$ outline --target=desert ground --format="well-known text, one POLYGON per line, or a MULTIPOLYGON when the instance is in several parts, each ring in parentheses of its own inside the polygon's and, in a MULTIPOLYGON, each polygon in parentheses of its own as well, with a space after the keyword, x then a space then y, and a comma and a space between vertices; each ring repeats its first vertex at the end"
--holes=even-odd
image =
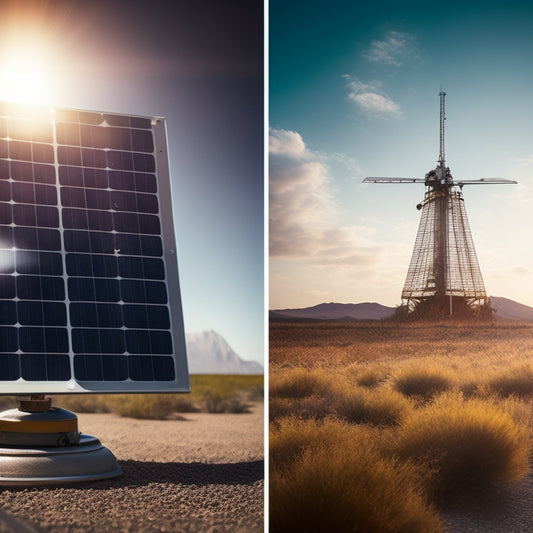
POLYGON ((59 487, 19 488, 7 487, 0 490, 0 532, 99 532, 197 532, 208 533, 220 532, 251 533, 264 531, 264 403, 254 402, 249 414, 232 414, 187 413, 179 420, 138 420, 111 414, 78 414, 79 428, 82 433, 95 436, 116 456, 123 470, 121 477, 92 483, 59 487))
MULTIPOLYGON (((422 439, 410 422, 435 413, 431 406, 447 405, 448 411, 438 412, 452 421, 456 410, 466 436, 462 443, 458 443, 462 436, 444 428, 444 435, 460 454, 482 455, 484 444, 500 438, 484 411, 497 414, 505 420, 504 439, 514 430, 517 437, 502 456, 521 453, 519 472, 499 474, 488 480, 482 474, 478 485, 460 475, 445 481, 461 491, 461 498, 434 496, 428 491, 431 506, 437 517, 430 530, 448 533, 521 533, 533 530, 533 473, 531 468, 533 425, 533 325, 525 323, 497 322, 478 325, 452 323, 424 324, 360 323, 337 321, 272 321, 270 327, 270 440, 271 504, 279 508, 275 531, 288 531, 295 521, 286 520, 284 500, 302 479, 302 465, 313 465, 313 458, 329 458, 320 451, 332 444, 321 445, 308 429, 316 430, 327 424, 342 436, 348 430, 353 437, 371 435, 380 441, 376 446, 387 458, 399 452, 390 443, 422 439), (281 461, 280 450, 294 454, 293 462, 281 461), (272 482, 279 485, 274 497, 272 482)), ((372 529, 366 525, 356 530, 390 532, 430 531, 403 526, 393 521, 372 529)), ((374 511, 357 507, 357 496, 355 507, 349 501, 342 511, 360 517, 353 520, 367 520, 374 511)), ((439 477, 440 458, 448 453, 446 439, 430 466, 439 477)), ((479 467, 490 471, 494 458, 488 454, 479 467)), ((322 482, 311 488, 321 494, 324 502, 329 501, 322 482)), ((351 455, 344 463, 359 468, 351 455)), ((338 496, 331 496, 331 509, 338 505, 338 496)), ((290 502, 294 510, 300 503, 296 498, 290 502)), ((309 519, 309 513, 301 512, 303 522, 309 519)), ((329 503, 325 503, 321 513, 326 515, 329 503)), ((471 466, 466 462, 458 463, 466 470, 471 466)), ((414 454, 409 460, 419 460, 414 454)), ((363 483, 363 495, 368 487, 363 483)))
POLYGON ((442 513, 447 533, 525 533, 533 530, 533 475, 529 474, 525 479, 495 491, 486 501, 477 504, 469 509, 458 509, 442 513))

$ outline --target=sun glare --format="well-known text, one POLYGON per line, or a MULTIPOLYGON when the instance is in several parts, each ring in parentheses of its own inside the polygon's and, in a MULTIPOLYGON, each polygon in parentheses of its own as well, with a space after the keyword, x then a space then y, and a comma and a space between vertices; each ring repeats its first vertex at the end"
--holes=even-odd
POLYGON ((50 103, 53 93, 54 84, 53 67, 53 57, 45 43, 31 40, 22 40, 6 46, 2 46, 0 50, 0 99, 5 100, 25 103, 44 104, 50 103))

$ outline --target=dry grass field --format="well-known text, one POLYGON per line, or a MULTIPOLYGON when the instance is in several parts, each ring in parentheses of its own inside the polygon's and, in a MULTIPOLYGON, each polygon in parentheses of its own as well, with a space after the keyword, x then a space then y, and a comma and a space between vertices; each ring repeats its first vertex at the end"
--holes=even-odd
MULTIPOLYGON (((177 413, 203 412, 214 413, 248 413, 251 402, 262 401, 264 397, 264 375, 195 374, 191 376, 191 392, 183 394, 175 393, 149 394, 85 394, 65 395, 54 397, 54 404, 78 413, 105 413, 112 412, 123 416, 142 419, 165 419, 175 417, 177 413)), ((13 400, 9 398, 0 399, 0 407, 5 408, 12 407, 13 400)))
POLYGON ((270 326, 270 385, 269 389, 270 445, 270 523, 272 533, 289 531, 434 532, 447 530, 443 515, 460 506, 476 506, 496 490, 512 486, 529 474, 533 431, 533 324, 496 322, 491 324, 424 323, 414 324, 331 322, 272 322, 270 326))

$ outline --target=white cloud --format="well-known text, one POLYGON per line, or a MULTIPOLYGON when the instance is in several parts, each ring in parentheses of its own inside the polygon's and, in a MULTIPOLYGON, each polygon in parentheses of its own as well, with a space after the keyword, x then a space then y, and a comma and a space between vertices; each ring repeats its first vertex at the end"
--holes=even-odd
POLYGON ((382 90, 381 83, 376 81, 368 83, 363 82, 355 78, 345 74, 343 77, 348 80, 348 99, 356 104, 359 109, 370 116, 402 118, 402 111, 399 105, 395 102, 382 90))
POLYGON ((368 49, 363 52, 363 56, 370 61, 400 67, 405 57, 417 57, 415 46, 414 47, 415 39, 411 34, 395 31, 389 31, 383 40, 373 40, 368 49))
POLYGON ((275 258, 305 259, 316 265, 367 265, 374 262, 379 251, 369 238, 369 231, 365 228, 339 226, 336 222, 336 204, 329 190, 329 181, 328 168, 319 160, 319 156, 307 149, 300 134, 292 131, 272 129, 270 133, 270 184, 269 215, 270 257, 275 258))
POLYGON ((270 165, 270 256, 300 257, 312 255, 314 250, 315 232, 317 228, 332 209, 332 199, 327 190, 327 171, 325 166, 306 148, 302 138, 297 132, 272 129, 269 137, 270 165))
MULTIPOLYGON (((411 250, 409 242, 406 246, 403 234, 399 239, 381 234, 380 224, 371 216, 359 216, 360 225, 348 225, 340 223, 342 200, 336 201, 332 177, 335 166, 344 164, 342 155, 311 151, 298 132, 272 129, 270 133, 270 192, 269 211, 270 258, 269 283, 271 308, 304 307, 324 301, 377 301, 389 305, 396 305, 404 281, 411 250)), ((342 166, 343 176, 350 173, 349 166, 342 166)), ((351 159, 350 166, 358 164, 351 159)))
POLYGON ((298 158, 307 157, 308 155, 305 145, 301 136, 297 133, 286 130, 277 130, 273 129, 272 133, 269 137, 269 153, 272 154, 285 155, 294 158, 298 158))

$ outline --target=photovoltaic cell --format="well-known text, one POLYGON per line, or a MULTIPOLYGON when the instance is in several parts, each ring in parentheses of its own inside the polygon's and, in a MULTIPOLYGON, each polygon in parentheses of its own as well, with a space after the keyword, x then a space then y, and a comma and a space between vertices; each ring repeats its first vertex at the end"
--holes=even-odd
POLYGON ((173 225, 165 125, 164 119, 64 109, 49 109, 0 103, 0 394, 102 392, 187 391, 189 387, 173 225))

